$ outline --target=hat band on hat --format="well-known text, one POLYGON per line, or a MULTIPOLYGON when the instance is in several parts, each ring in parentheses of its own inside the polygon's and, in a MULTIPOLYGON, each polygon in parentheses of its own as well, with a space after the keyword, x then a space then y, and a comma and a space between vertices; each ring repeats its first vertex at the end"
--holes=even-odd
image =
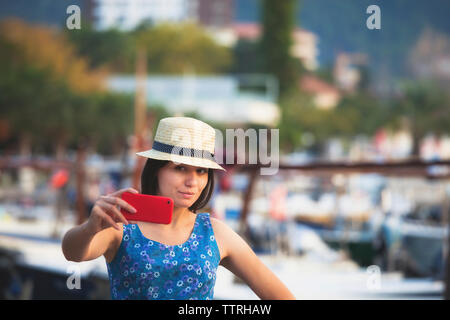
POLYGON ((207 159, 215 162, 214 156, 215 155, 206 150, 202 150, 190 148, 175 146, 156 141, 154 141, 153 144, 152 149, 161 152, 178 155, 199 158, 207 159))

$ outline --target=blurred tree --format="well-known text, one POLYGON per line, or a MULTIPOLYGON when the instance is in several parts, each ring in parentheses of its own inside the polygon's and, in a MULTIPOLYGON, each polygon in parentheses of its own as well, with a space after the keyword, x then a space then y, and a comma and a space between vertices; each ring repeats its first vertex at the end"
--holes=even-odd
POLYGON ((295 26, 295 21, 294 17, 296 1, 292 0, 275 1, 271 0, 262 0, 262 17, 263 31, 260 43, 264 66, 266 72, 275 75, 279 81, 280 87, 280 94, 283 95, 288 92, 292 87, 296 88, 298 81, 300 71, 298 67, 298 63, 295 58, 291 56, 292 37, 292 33, 295 26))
POLYGON ((87 141, 94 144, 99 141, 110 146, 131 132, 133 108, 132 99, 126 96, 101 92, 102 84, 98 73, 90 70, 84 60, 76 56, 72 48, 62 36, 44 27, 33 27, 22 22, 16 20, 1 22, 0 35, 0 113, 0 119, 7 124, 7 132, 3 133, 4 139, 19 137, 20 151, 28 156, 32 151, 32 147, 42 150, 47 148, 38 146, 45 146, 51 141, 56 158, 62 158, 66 152, 67 145, 73 144, 76 148, 78 143, 87 141))
POLYGON ((348 94, 343 97, 337 106, 333 109, 332 120, 329 124, 331 127, 331 134, 340 135, 338 136, 349 138, 359 135, 371 136, 380 128, 386 125, 389 120, 389 105, 381 102, 377 97, 367 92, 362 91, 358 91, 353 94, 348 94))
POLYGON ((257 42, 246 40, 239 39, 233 48, 233 63, 230 68, 230 73, 264 73, 264 67, 262 57, 262 53, 260 49, 260 44, 257 42))
POLYGON ((389 105, 380 101, 375 97, 368 93, 362 91, 344 96, 336 107, 332 109, 321 109, 316 107, 311 96, 301 91, 292 91, 284 97, 280 103, 284 106, 281 120, 280 121, 280 140, 285 151, 292 151, 302 147, 312 147, 316 150, 320 150, 323 147, 327 140, 333 137, 338 137, 342 139, 350 139, 357 135, 365 135, 369 136, 374 134, 376 130, 386 125, 389 121, 390 110, 389 105), (308 145, 303 136, 305 133, 315 139, 313 145, 308 145))
POLYGON ((135 54, 135 46, 134 39, 130 33, 120 31, 115 29, 111 29, 103 31, 94 30, 90 25, 83 25, 81 29, 67 30, 65 32, 67 38, 74 46, 77 53, 81 56, 86 58, 89 62, 89 67, 92 68, 106 67, 109 71, 119 73, 130 73, 134 72, 134 67, 133 62, 135 54))
POLYGON ((57 157, 60 157, 69 133, 68 127, 71 121, 72 109, 70 105, 72 92, 87 93, 100 88, 100 75, 89 71, 84 61, 75 56, 72 50, 58 34, 52 30, 44 27, 27 25, 19 20, 4 20, 0 25, 1 64, 3 65, 0 83, 2 93, 0 100, 2 107, 2 117, 7 119, 12 129, 12 133, 19 137, 21 154, 30 154, 32 139, 51 131, 47 138, 52 139, 57 157))
POLYGON ((145 48, 148 61, 148 73, 180 74, 187 72, 194 72, 198 74, 202 74, 221 73, 228 69, 231 63, 232 56, 229 49, 218 44, 200 27, 194 24, 179 24, 175 25, 167 24, 161 24, 154 27, 146 28, 140 28, 135 33, 137 45, 145 48))
POLYGON ((124 95, 113 93, 103 93, 94 95, 88 99, 82 99, 83 103, 80 104, 80 111, 75 118, 74 124, 76 125, 78 134, 81 139, 86 141, 90 140, 90 146, 95 150, 102 154, 109 155, 117 154, 121 152, 127 138, 133 131, 133 123, 134 119, 133 106, 133 97, 128 95, 124 95), (88 106, 92 99, 95 108, 88 106))
POLYGON ((0 22, 0 35, 5 41, 18 48, 20 55, 14 58, 16 62, 26 63, 32 65, 36 68, 42 70, 46 69, 54 77, 64 79, 67 83, 71 90, 79 92, 89 92, 101 89, 103 77, 107 74, 103 71, 98 70, 94 71, 90 70, 85 60, 77 56, 73 48, 60 33, 47 27, 36 25, 29 25, 17 19, 8 19, 0 22))
MULTIPOLYGON (((285 152, 290 152, 294 151, 300 147, 302 147, 301 137, 305 127, 303 123, 304 117, 303 112, 315 111, 311 97, 298 91, 290 91, 290 93, 282 96, 279 104, 283 106, 279 123, 280 131, 280 148, 285 152)), ((310 112, 309 115, 313 115, 310 112)))
POLYGON ((403 94, 392 102, 393 114, 393 118, 389 125, 394 126, 398 126, 406 122, 407 129, 409 129, 413 137, 413 156, 419 156, 419 151, 420 141, 424 138, 426 134, 430 133, 439 134, 450 133, 450 97, 448 92, 443 90, 437 85, 430 81, 423 81, 417 82, 407 81, 403 83, 403 94))

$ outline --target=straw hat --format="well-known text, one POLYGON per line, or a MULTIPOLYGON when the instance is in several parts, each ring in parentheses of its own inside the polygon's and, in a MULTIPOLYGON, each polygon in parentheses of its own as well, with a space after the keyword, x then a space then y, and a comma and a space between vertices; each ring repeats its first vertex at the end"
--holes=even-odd
POLYGON ((199 167, 226 170, 216 163, 214 156, 215 140, 215 130, 209 125, 197 119, 186 117, 168 117, 160 120, 153 143, 152 149, 136 153, 139 156, 161 160, 167 160, 199 167))

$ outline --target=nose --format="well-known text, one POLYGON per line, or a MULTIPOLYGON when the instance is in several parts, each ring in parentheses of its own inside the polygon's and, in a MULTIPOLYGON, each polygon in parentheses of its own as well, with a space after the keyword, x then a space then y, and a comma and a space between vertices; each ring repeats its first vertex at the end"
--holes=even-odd
POLYGON ((197 183, 198 178, 197 173, 195 170, 193 170, 188 172, 187 171, 185 181, 185 185, 189 187, 194 187, 196 186, 198 182, 197 183))

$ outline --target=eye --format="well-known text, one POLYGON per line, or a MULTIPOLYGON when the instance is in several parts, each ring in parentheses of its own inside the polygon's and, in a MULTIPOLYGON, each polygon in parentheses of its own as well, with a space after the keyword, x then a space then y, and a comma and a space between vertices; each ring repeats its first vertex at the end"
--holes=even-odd
POLYGON ((180 165, 179 165, 175 167, 175 170, 180 171, 184 171, 185 169, 185 167, 180 165))
POLYGON ((207 169, 201 168, 202 169, 198 169, 197 171, 199 174, 203 174, 207 173, 207 169))

